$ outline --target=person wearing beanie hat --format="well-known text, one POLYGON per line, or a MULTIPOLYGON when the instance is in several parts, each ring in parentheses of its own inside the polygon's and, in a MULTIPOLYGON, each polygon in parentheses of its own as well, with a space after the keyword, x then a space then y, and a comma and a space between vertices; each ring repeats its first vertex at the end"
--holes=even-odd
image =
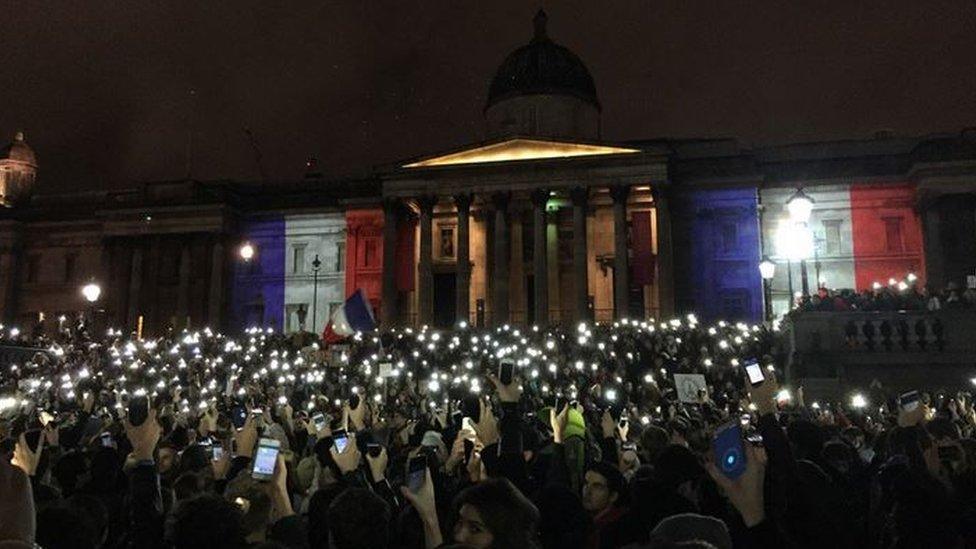
POLYGON ((693 513, 684 513, 665 518, 654 528, 651 534, 651 538, 674 543, 679 543, 695 541, 704 541, 711 544, 717 549, 732 549, 733 545, 730 534, 726 525, 722 520, 715 518, 693 513))

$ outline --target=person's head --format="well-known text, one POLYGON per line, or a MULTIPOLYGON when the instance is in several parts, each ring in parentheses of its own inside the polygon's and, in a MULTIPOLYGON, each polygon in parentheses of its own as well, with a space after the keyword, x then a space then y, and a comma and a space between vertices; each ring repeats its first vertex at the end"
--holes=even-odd
POLYGON ((261 541, 271 521, 272 503, 265 485, 246 474, 240 474, 227 485, 224 495, 225 499, 235 505, 241 512, 240 522, 246 537, 252 541, 261 541))
POLYGON ((639 443, 640 448, 646 463, 654 463, 657 459, 658 455, 670 444, 670 434, 664 429, 655 425, 649 425, 641 432, 639 443))
POLYGON ((559 484, 549 484, 540 491, 535 499, 540 513, 539 529, 542 545, 546 549, 551 549, 569 547, 583 547, 587 540, 591 519, 583 506, 579 495, 567 486, 559 484))
POLYGON ((519 547, 530 549, 537 546, 535 531, 540 516, 537 508, 506 479, 500 478, 492 478, 463 490, 454 501, 454 507, 457 514, 457 521, 454 527, 454 538, 456 542, 466 544, 478 549, 519 547))
POLYGON ((41 507, 37 512, 36 529, 36 541, 40 546, 50 549, 95 549, 101 541, 95 525, 91 524, 84 512, 74 506, 62 502, 41 507))
POLYGON ((623 476, 614 466, 601 462, 595 462, 588 467, 584 475, 582 494, 583 507, 592 515, 596 515, 615 505, 623 503, 626 492, 626 482, 623 476))
POLYGON ((327 517, 332 549, 365 549, 376 548, 381 549, 387 547, 389 542, 389 528, 391 517, 391 511, 385 501, 366 489, 352 488, 344 491, 334 499, 328 509, 327 517))
POLYGON ((245 538, 241 520, 242 514, 238 506, 216 495, 206 494, 181 502, 177 505, 168 525, 168 538, 176 549, 236 549, 244 545, 245 538))
POLYGON ((651 533, 652 539, 662 543, 673 543, 677 547, 702 547, 691 543, 698 542, 705 543, 704 547, 714 547, 718 549, 732 549, 733 545, 728 528, 722 520, 715 518, 693 513, 684 513, 665 518, 658 523, 651 533))

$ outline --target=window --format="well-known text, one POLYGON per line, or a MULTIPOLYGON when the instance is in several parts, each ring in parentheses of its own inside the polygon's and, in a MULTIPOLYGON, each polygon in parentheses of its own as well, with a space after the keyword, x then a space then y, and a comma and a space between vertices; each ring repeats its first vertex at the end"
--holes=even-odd
POLYGON ((302 303, 298 304, 286 304, 285 332, 291 332, 298 331, 302 326, 303 315, 305 321, 308 322, 308 308, 306 304, 302 303))
POLYGON ((305 253, 306 245, 304 244, 293 246, 293 252, 292 273, 295 274, 303 273, 305 270, 305 253))
POLYGON ((902 218, 898 217, 896 218, 884 218, 886 241, 886 246, 885 250, 888 252, 902 252, 904 248, 903 244, 902 229, 902 218))
POLYGON ((738 247, 738 228, 736 223, 723 223, 721 227, 721 247, 722 251, 727 253, 735 251, 738 247))
POLYGON ((828 255, 837 255, 841 253, 841 228, 842 220, 824 220, 824 235, 825 253, 828 255))
POLYGON ((65 256, 64 275, 64 282, 69 283, 76 280, 76 270, 78 255, 77 253, 70 253, 65 256))
POLYGON ((345 270, 346 252, 346 244, 343 240, 343 242, 337 242, 336 249, 335 272, 342 272, 345 270))
POLYGON ((455 257, 454 242, 454 228, 440 228, 440 256, 443 258, 451 258, 455 257))
POLYGON ((40 274, 40 260, 41 258, 39 254, 35 254, 28 256, 27 261, 26 278, 26 282, 31 283, 39 282, 40 274))

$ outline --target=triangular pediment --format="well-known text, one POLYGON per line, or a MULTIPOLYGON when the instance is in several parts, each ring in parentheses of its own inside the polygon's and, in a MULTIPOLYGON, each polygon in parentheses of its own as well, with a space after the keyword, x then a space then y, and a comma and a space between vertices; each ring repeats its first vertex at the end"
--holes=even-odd
POLYGON ((586 156, 628 154, 640 152, 640 150, 612 145, 523 138, 512 138, 502 141, 473 147, 404 164, 402 168, 415 168, 534 160, 566 158, 586 156))

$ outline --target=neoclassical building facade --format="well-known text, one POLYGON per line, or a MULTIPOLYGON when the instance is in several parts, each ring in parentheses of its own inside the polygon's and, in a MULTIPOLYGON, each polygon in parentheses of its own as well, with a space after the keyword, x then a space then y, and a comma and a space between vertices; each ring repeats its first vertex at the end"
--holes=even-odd
POLYGON ((321 332, 333 310, 351 293, 362 288, 383 325, 538 324, 696 313, 701 319, 762 320, 767 301, 776 314, 786 311, 794 295, 824 287, 863 290, 911 275, 920 284, 965 286, 976 272, 976 131, 906 138, 883 134, 842 141, 744 149, 733 139, 654 139, 620 142, 605 139, 597 86, 579 56, 550 39, 545 13, 535 16, 531 40, 507 56, 489 82, 484 133, 469 144, 376 167, 368 178, 327 179, 315 174, 293 181, 173 181, 140 183, 122 191, 40 194, 30 192, 44 168, 20 133, 0 153, 0 309, 5 323, 56 322, 60 314, 88 309, 78 289, 90 280, 104 286, 95 310, 104 323, 152 333, 166 329, 210 325, 234 330, 253 325, 321 332), (799 241, 786 204, 800 190, 813 204, 799 241), (777 267, 765 294, 758 266, 765 257, 777 267))

